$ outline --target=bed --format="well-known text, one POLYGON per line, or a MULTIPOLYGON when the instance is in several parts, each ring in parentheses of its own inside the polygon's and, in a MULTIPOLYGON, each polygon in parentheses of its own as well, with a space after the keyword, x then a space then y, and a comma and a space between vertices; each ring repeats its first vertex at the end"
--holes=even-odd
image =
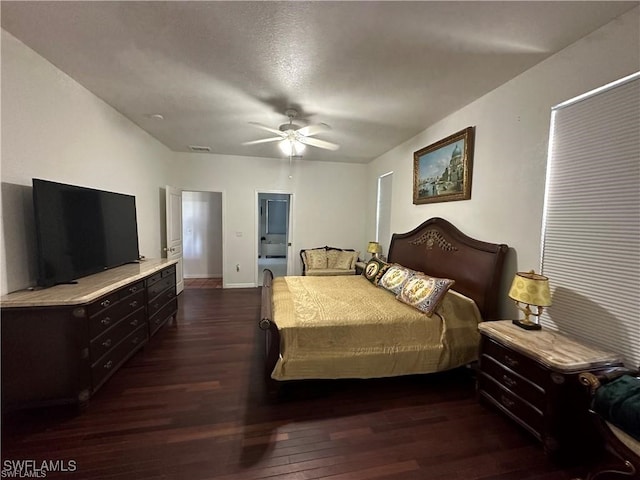
POLYGON ((393 235, 387 261, 434 277, 451 279, 456 282, 444 296, 433 314, 429 316, 397 300, 394 293, 374 285, 363 276, 319 277, 280 277, 275 279, 268 269, 264 274, 259 326, 265 333, 265 373, 270 383, 307 379, 370 378, 429 373, 451 369, 470 363, 477 359, 479 340, 477 322, 498 319, 498 303, 504 260, 508 249, 507 245, 483 242, 467 236, 446 220, 432 217, 410 232, 393 235))

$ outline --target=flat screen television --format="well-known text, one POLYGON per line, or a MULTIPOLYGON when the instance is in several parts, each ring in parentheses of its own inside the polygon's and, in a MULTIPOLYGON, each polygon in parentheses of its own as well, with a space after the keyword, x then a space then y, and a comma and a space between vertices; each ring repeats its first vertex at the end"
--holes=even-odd
POLYGON ((33 196, 38 255, 38 286, 47 287, 62 283, 70 283, 79 278, 111 268, 139 260, 139 252, 135 196, 70 185, 33 178, 33 196))

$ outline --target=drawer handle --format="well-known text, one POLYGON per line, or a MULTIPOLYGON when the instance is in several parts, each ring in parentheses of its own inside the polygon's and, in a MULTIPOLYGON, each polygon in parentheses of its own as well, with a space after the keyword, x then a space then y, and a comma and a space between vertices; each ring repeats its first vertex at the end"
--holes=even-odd
POLYGON ((106 317, 102 319, 101 322, 102 325, 107 326, 111 324, 111 320, 110 317, 106 317))
POLYGON ((507 365, 511 367, 515 367, 519 364, 518 360, 513 358, 508 355, 505 355, 504 358, 507 365))
POLYGON ((110 360, 105 364, 104 363, 103 367, 108 370, 112 368, 113 364, 114 363, 110 360))
POLYGON ((105 340, 102 344, 105 348, 106 346, 107 348, 111 346, 112 342, 112 340, 110 339, 105 340))
POLYGON ((137 292, 138 288, 137 286, 132 286, 134 287, 129 288, 130 293, 133 293, 137 292))
POLYGON ((511 388, 517 385, 517 381, 506 375, 503 375, 503 381, 505 385, 511 388))
POLYGON ((159 318, 155 320, 155 324, 157 325, 157 324, 161 323, 162 319, 159 318))
POLYGON ((131 343, 135 345, 136 344, 139 342, 139 337, 136 337, 132 339, 131 343))
POLYGON ((160 305, 159 303, 155 303, 153 306, 154 309, 158 309, 160 305))
POLYGON ((136 308, 138 305, 138 301, 134 301, 129 304, 131 308, 136 308))
POLYGON ((171 292, 167 295, 167 299, 168 297, 169 299, 173 298, 174 294, 175 293, 171 292))
POLYGON ((100 303, 101 306, 106 308, 107 307, 111 304, 110 300, 107 299, 105 300, 100 303))
POLYGON ((135 319, 130 322, 130 325, 135 327, 136 326, 138 325, 139 321, 138 319, 135 319))
POLYGON ((512 408, 515 404, 515 402, 507 397, 503 395, 501 397, 501 403, 508 408, 512 408))

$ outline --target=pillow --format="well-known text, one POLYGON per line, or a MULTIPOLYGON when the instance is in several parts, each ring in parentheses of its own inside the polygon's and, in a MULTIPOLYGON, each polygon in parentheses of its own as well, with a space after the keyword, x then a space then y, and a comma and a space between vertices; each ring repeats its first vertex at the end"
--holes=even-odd
POLYGON ((312 249, 305 252, 306 261, 306 265, 309 270, 314 269, 327 269, 327 253, 325 249, 312 249))
POLYGON ((352 258, 350 269, 355 269, 355 264, 357 263, 359 256, 360 251, 354 251, 356 252, 351 252, 352 258))
POLYGON ((407 280, 418 272, 407 268, 397 264, 391 264, 379 281, 378 286, 382 287, 392 292, 397 295, 399 294, 404 284, 407 280))
POLYGON ((431 316, 440 303, 451 286, 455 283, 454 280, 430 277, 424 274, 418 273, 409 278, 403 285, 397 297, 398 300, 415 308, 431 316))
MULTIPOLYGON (((340 269, 350 270, 353 262, 352 259, 354 252, 344 251, 337 251, 338 255, 333 268, 340 269)), ((331 268, 333 267, 328 267, 331 268)))
POLYGON ((363 271, 363 274, 367 280, 369 280, 372 284, 377 286, 380 280, 384 274, 390 266, 388 263, 374 257, 367 263, 363 271))
POLYGON ((341 252, 342 251, 334 249, 330 249, 326 251, 327 257, 327 268, 331 269, 340 268, 336 266, 339 256, 341 252))

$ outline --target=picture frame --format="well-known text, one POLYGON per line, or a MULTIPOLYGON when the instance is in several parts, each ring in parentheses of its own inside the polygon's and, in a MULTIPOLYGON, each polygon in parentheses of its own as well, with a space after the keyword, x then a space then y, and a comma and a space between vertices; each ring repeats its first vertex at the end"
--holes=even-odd
POLYGON ((441 140, 419 150, 414 153, 413 184, 413 204, 422 204, 461 200, 467 200, 471 198, 471 188, 475 127, 468 127, 441 140))

